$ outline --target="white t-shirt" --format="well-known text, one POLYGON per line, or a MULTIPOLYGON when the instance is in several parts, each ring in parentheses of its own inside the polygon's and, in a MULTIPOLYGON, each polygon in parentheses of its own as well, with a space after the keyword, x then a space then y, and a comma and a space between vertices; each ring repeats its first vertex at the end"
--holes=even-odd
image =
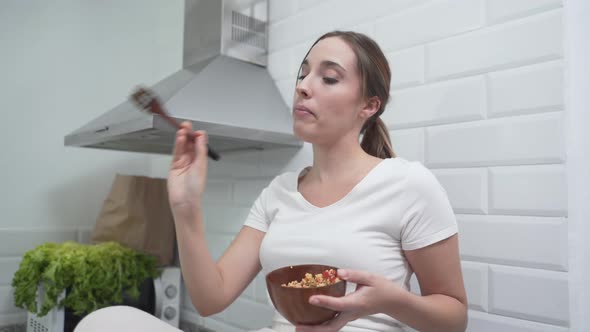
MULTIPOLYGON (((430 171, 418 162, 411 162, 398 157, 381 161, 344 197, 331 205, 321 208, 312 205, 298 192, 298 178, 308 172, 309 166, 298 172, 288 172, 278 176, 262 191, 252 207, 244 225, 266 232, 260 248, 260 259, 264 275, 275 269, 291 265, 308 264, 321 264, 366 271, 381 275, 407 289, 413 272, 403 254, 403 250, 411 250, 421 248, 450 237, 457 232, 457 223, 445 191, 430 171)), ((378 314, 351 321, 342 331, 403 331, 403 325, 388 315, 378 314)), ((347 293, 353 291, 356 285, 348 282, 347 293)), ((277 313, 274 319, 285 324, 285 319, 277 313)))

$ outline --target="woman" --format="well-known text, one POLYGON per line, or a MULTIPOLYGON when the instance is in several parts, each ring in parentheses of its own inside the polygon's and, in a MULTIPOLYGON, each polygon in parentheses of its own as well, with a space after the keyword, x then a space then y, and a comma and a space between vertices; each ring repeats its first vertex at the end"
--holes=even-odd
MULTIPOLYGON (((390 71, 386 58, 376 43, 363 34, 336 31, 324 35, 316 41, 302 62, 295 91, 293 115, 295 136, 313 145, 313 164, 297 172, 289 172, 276 177, 256 200, 242 229, 217 263, 212 259, 206 244, 201 212, 201 198, 204 191, 207 171, 206 133, 197 130, 195 142, 186 140, 192 126, 186 122, 177 134, 174 154, 168 180, 169 198, 175 221, 184 282, 197 311, 204 317, 220 312, 234 301, 261 270, 266 273, 283 266, 316 263, 341 267, 339 277, 358 286, 341 298, 318 296, 309 299, 312 304, 342 311, 339 316, 321 326, 297 326, 296 331, 403 331, 406 324, 419 331, 465 331, 467 319, 467 304, 460 266, 456 220, 444 191, 431 173, 420 164, 394 157, 386 127, 380 117, 389 98, 390 71), (416 273, 422 296, 408 292, 411 273, 416 273)), ((277 313, 272 329, 260 331, 294 331, 293 327, 277 313)))

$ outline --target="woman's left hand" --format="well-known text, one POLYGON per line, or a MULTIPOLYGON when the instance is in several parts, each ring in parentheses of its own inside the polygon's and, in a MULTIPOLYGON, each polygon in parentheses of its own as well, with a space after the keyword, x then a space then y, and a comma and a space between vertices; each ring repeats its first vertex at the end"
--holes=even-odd
POLYGON ((357 286, 355 291, 343 297, 334 297, 321 295, 317 295, 310 297, 310 303, 319 306, 338 311, 340 311, 339 315, 333 319, 321 325, 310 326, 308 325, 300 325, 296 327, 296 332, 329 332, 338 331, 349 322, 368 315, 383 312, 385 308, 390 308, 401 302, 408 291, 381 276, 362 271, 338 269, 338 277, 349 282, 356 283, 357 286))

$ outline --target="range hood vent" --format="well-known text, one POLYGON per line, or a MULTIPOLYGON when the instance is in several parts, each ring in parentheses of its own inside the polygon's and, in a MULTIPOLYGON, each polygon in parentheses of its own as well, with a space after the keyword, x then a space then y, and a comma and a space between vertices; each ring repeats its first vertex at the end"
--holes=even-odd
MULTIPOLYGON (((220 153, 250 149, 267 149, 302 146, 302 142, 293 136, 291 114, 265 67, 267 59, 267 1, 253 0, 185 0, 183 68, 150 87, 171 116, 180 122, 191 121, 194 128, 208 131, 210 147, 220 153)), ((175 129, 157 116, 141 112, 131 101, 124 101, 112 109, 64 138, 65 146, 71 146, 150 153, 169 154, 173 151, 175 129)))

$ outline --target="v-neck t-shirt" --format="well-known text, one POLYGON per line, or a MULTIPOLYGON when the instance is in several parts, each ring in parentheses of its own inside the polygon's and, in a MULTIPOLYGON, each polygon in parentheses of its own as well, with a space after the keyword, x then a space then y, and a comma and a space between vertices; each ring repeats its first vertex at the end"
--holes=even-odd
MULTIPOLYGON (((287 172, 276 177, 261 193, 253 205, 244 225, 266 233, 260 247, 260 260, 264 275, 281 267, 304 264, 320 264, 365 271, 380 275, 410 290, 409 280, 413 272, 402 251, 419 249, 450 237, 458 231, 455 216, 445 191, 431 172, 419 162, 413 162, 397 157, 382 160, 341 199, 325 207, 318 207, 309 202, 298 190, 298 179, 308 171, 309 167, 293 172, 287 172)), ((388 315, 377 314, 358 319, 349 323, 342 331, 383 331, 403 331, 403 325, 388 315)), ((347 282, 347 293, 354 291, 355 284, 347 282)), ((285 323, 284 319, 277 313, 276 320, 285 323)))

